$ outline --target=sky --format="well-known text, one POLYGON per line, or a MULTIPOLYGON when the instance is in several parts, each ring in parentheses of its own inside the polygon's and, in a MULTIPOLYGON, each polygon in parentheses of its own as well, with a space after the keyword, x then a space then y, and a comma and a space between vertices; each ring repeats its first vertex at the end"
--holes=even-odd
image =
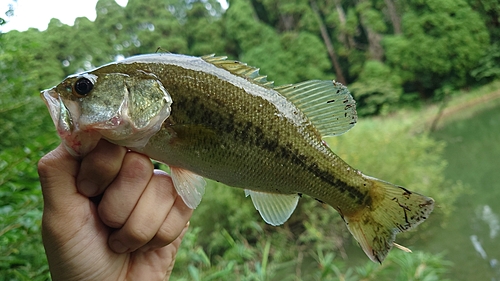
MULTIPOLYGON (((31 27, 41 30, 45 30, 52 18, 58 18, 63 24, 73 25, 75 18, 85 16, 91 21, 95 20, 96 16, 95 7, 98 0, 17 0, 17 2, 10 0, 0 0, 0 9, 1 17, 5 19, 7 23, 0 27, 0 31, 5 32, 15 29, 15 30, 24 31, 31 27), (6 17, 4 13, 8 10, 9 4, 13 4, 14 8, 14 17, 6 17)), ((115 0, 119 5, 124 6, 127 4, 128 0, 115 0)))
MULTIPOLYGON (((1 17, 5 19, 7 23, 0 27, 0 31, 5 32, 15 29, 15 30, 24 31, 31 27, 41 30, 45 30, 52 18, 58 18, 63 24, 73 25, 75 18, 84 16, 93 21, 96 17, 95 7, 98 0, 17 0, 16 2, 11 0, 0 0, 0 9, 1 17), (6 17, 4 13, 8 10, 9 4, 12 4, 14 8, 14 17, 6 17)), ((124 6, 127 4, 128 0, 115 0, 119 5, 124 6)))
MULTIPOLYGON (((8 22, 4 25, 0 26, 0 32, 6 32, 14 30, 24 31, 31 27, 37 28, 42 31, 46 29, 49 23, 52 18, 58 18, 63 24, 73 25, 75 18, 84 16, 93 22, 96 17, 95 7, 98 0, 19 0, 15 1, 11 0, 0 0, 0 16, 8 22), (13 4, 14 8, 14 17, 6 17, 4 13, 8 10, 9 4, 13 4)), ((115 0, 120 6, 126 6, 128 0, 115 0)), ((227 8, 227 2, 224 0, 219 0, 223 8, 227 8)))

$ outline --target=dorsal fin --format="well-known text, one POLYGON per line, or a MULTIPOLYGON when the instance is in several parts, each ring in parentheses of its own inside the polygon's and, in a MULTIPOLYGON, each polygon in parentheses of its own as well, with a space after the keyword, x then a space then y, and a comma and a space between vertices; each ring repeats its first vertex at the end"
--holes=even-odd
POLYGON ((250 80, 262 86, 272 88, 284 96, 289 100, 303 112, 319 131, 323 137, 340 135, 346 132, 354 126, 357 121, 356 104, 352 96, 345 86, 335 81, 327 80, 323 81, 319 80, 313 80, 302 82, 297 84, 274 87, 273 81, 267 81, 267 76, 259 75, 259 69, 238 61, 228 60, 226 56, 216 56, 213 54, 201 57, 205 61, 239 76, 250 80))
POLYGON ((329 80, 324 81, 316 80, 311 80, 291 85, 287 85, 273 88, 288 99, 303 112, 319 131, 322 137, 340 135, 346 132, 354 126, 357 121, 357 117, 355 101, 346 87, 340 83, 329 80))
POLYGON ((209 55, 200 57, 207 62, 224 69, 234 74, 247 79, 251 80, 259 85, 274 88, 274 81, 267 81, 267 75, 260 75, 259 68, 253 67, 241 62, 233 60, 227 60, 227 56, 216 56, 213 54, 209 55))

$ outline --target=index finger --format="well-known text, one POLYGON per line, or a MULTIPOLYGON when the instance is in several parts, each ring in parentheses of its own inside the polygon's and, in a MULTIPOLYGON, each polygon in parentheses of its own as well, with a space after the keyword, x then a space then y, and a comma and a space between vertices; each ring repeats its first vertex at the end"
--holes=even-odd
POLYGON ((101 139, 96 147, 87 155, 82 159, 81 166, 77 179, 77 188, 80 193, 88 197, 92 197, 101 194, 106 188, 115 178, 118 174, 127 150, 120 146, 112 144, 105 140, 101 139))
POLYGON ((38 164, 38 169, 42 190, 44 197, 44 209, 49 210, 55 210, 63 212, 69 211, 67 208, 73 204, 67 204, 67 200, 74 200, 75 196, 81 197, 76 188, 75 183, 75 179, 80 165, 78 161, 68 153, 65 147, 61 144, 57 148, 50 152, 41 159, 38 164))

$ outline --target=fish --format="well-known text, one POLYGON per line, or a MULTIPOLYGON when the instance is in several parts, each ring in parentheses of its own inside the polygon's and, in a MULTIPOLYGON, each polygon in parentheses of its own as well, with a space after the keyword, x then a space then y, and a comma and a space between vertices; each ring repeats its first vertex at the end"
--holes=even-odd
POLYGON ((199 205, 205 191, 205 177, 227 185, 244 189, 265 222, 275 226, 285 223, 292 214, 303 194, 329 205, 341 215, 350 231, 368 257, 375 262, 382 263, 392 247, 405 248, 395 243, 396 234, 410 230, 428 218, 434 207, 433 199, 399 186, 366 175, 348 165, 329 148, 323 138, 344 134, 357 123, 356 103, 346 86, 333 80, 313 80, 292 84, 277 86, 256 68, 223 56, 210 55, 199 57, 167 53, 155 53, 134 56, 65 78, 60 84, 41 92, 62 142, 70 153, 76 157, 82 157, 94 148, 101 138, 169 165, 174 187, 188 207, 194 209, 199 205))

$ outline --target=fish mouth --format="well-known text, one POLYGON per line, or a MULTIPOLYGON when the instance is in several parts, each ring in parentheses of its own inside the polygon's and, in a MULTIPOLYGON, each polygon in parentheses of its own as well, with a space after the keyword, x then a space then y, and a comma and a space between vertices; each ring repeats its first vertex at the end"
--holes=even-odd
POLYGON ((49 111, 50 115, 57 130, 57 132, 68 152, 72 155, 78 158, 84 156, 96 146, 101 137, 99 133, 94 131, 80 129, 77 122, 74 122, 75 118, 75 112, 73 112, 68 108, 54 87, 54 88, 48 89, 41 92, 41 97, 44 101, 49 111))
POLYGON ((55 88, 51 88, 43 91, 40 94, 42 99, 45 103, 48 109, 55 126, 57 127, 58 125, 59 118, 61 105, 64 106, 59 96, 55 90, 55 88))

